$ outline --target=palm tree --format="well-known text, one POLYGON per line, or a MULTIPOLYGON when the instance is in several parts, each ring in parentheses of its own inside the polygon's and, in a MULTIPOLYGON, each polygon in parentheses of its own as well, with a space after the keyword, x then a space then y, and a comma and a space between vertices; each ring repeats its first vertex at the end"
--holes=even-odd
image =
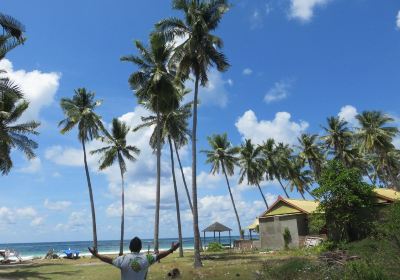
POLYGON ((388 175, 380 178, 387 183, 391 179, 394 186, 392 187, 399 187, 397 181, 397 176, 400 171, 396 168, 397 164, 393 164, 396 157, 389 158, 391 152, 395 150, 393 143, 393 139, 399 132, 398 128, 393 126, 389 126, 390 123, 394 121, 394 119, 387 115, 379 111, 365 111, 355 117, 359 122, 360 127, 356 130, 356 138, 359 144, 360 151, 365 154, 371 154, 376 156, 379 163, 377 173, 386 174, 388 175))
POLYGON ((61 127, 61 133, 64 134, 70 131, 77 126, 78 128, 78 138, 81 143, 83 151, 83 158, 90 199, 92 219, 93 237, 93 246, 96 251, 97 249, 97 237, 96 222, 95 209, 92 188, 89 172, 87 161, 86 148, 86 142, 94 139, 98 137, 100 132, 105 132, 101 119, 94 111, 101 103, 100 101, 94 101, 95 93, 89 91, 84 88, 79 88, 75 90, 72 98, 62 98, 60 104, 66 118, 59 123, 59 127, 61 127))
POLYGON ((22 23, 17 20, 11 16, 0 13, 0 25, 4 32, 0 36, 0 60, 4 58, 8 52, 25 41, 23 34, 25 32, 25 28, 22 23))
POLYGON ((263 159, 263 166, 267 181, 268 180, 272 180, 277 179, 279 183, 287 198, 290 198, 285 187, 282 182, 282 178, 283 180, 288 172, 285 170, 285 166, 286 165, 282 164, 285 157, 283 146, 278 149, 275 144, 275 139, 269 139, 261 145, 262 149, 263 159))
POLYGON ((206 154, 207 159, 206 162, 212 165, 211 172, 212 174, 219 173, 220 171, 224 174, 227 184, 231 200, 237 220, 240 237, 242 239, 244 238, 241 226, 240 221, 236 207, 229 182, 228 175, 231 176, 234 174, 234 168, 237 164, 237 160, 236 155, 239 151, 238 147, 233 147, 229 141, 226 133, 219 135, 214 135, 207 138, 209 144, 212 150, 201 151, 206 154))
POLYGON ((0 171, 2 175, 7 175, 10 171, 13 165, 10 153, 12 149, 17 149, 23 152, 29 160, 36 157, 34 150, 38 147, 37 143, 28 137, 30 135, 39 135, 37 129, 41 123, 34 121, 20 123, 18 120, 29 107, 29 103, 22 99, 16 99, 9 95, 1 94, 0 99, 2 106, 0 117, 0 171))
POLYGON ((312 170, 304 170, 304 160, 298 156, 293 156, 287 159, 288 169, 288 183, 292 192, 295 189, 300 193, 303 199, 305 199, 304 194, 306 191, 311 195, 309 191, 309 186, 313 183, 312 174, 312 170))
POLYGON ((324 143, 325 148, 333 155, 334 159, 340 160, 345 166, 349 167, 353 166, 357 156, 356 149, 353 149, 352 145, 353 141, 353 134, 348 127, 348 123, 344 120, 337 117, 328 117, 327 120, 327 127, 323 127, 326 134, 320 138, 324 143))
POLYGON ((187 78, 191 72, 195 76, 193 110, 192 141, 192 191, 193 213, 194 247, 194 263, 195 269, 202 266, 200 256, 200 238, 198 226, 197 183, 197 152, 196 148, 197 134, 197 111, 199 87, 199 83, 203 86, 207 85, 209 67, 215 65, 219 71, 226 71, 229 65, 225 56, 220 50, 223 44, 222 40, 211 33, 216 29, 224 14, 228 11, 229 7, 227 0, 217 0, 213 1, 197 0, 173 0, 173 8, 182 11, 184 14, 185 21, 175 18, 165 19, 156 24, 156 28, 168 39, 172 41, 177 37, 184 37, 184 42, 175 48, 174 53, 171 59, 171 64, 178 64, 178 75, 187 78))
POLYGON ((318 135, 314 134, 302 134, 298 139, 300 145, 297 147, 301 150, 299 155, 301 159, 307 162, 314 174, 314 176, 317 180, 320 176, 322 167, 324 163, 324 158, 320 148, 319 144, 317 143, 318 135))
POLYGON ((121 178, 121 224, 120 247, 119 256, 123 255, 124 226, 124 211, 125 207, 124 190, 124 175, 127 170, 125 160, 126 159, 132 162, 136 160, 135 155, 139 155, 140 151, 137 147, 131 145, 127 145, 126 137, 130 130, 130 127, 126 125, 126 123, 115 118, 114 118, 112 122, 112 134, 105 137, 101 137, 100 140, 108 146, 89 152, 92 154, 98 154, 102 155, 99 161, 100 165, 98 169, 103 170, 113 165, 117 160, 119 165, 121 178))
MULTIPOLYGON (((138 71, 133 73, 129 78, 129 83, 134 91, 139 103, 143 105, 147 108, 156 113, 157 117, 157 122, 159 125, 161 114, 179 106, 179 98, 176 92, 177 82, 175 78, 175 73, 172 67, 168 68, 167 64, 173 52, 173 47, 166 41, 164 37, 154 32, 150 37, 150 45, 147 49, 139 40, 135 42, 136 47, 140 54, 139 56, 124 56, 120 60, 131 62, 139 67, 138 71)), ((161 132, 157 130, 156 138, 157 145, 156 149, 157 161, 157 173, 156 196, 155 219, 154 242, 154 250, 158 252, 159 244, 159 224, 160 202, 161 166, 161 132)), ((161 126, 157 125, 158 129, 161 126)))
POLYGON ((247 184, 252 185, 256 185, 258 188, 267 208, 269 208, 267 201, 264 195, 260 186, 260 182, 262 181, 263 173, 263 164, 261 156, 262 152, 262 147, 260 146, 255 147, 252 143, 250 139, 246 139, 244 143, 240 146, 239 155, 238 163, 239 161, 240 171, 239 184, 242 183, 246 176, 247 179, 247 184))

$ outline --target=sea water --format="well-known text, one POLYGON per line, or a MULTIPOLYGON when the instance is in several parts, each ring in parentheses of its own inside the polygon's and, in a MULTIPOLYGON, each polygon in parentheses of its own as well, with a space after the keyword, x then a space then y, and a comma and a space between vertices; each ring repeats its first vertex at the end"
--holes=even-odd
MULTIPOLYGON (((45 256, 49 250, 55 250, 53 251, 61 256, 64 255, 63 251, 68 249, 80 251, 81 256, 91 255, 87 248, 93 246, 93 241, 69 241, 67 242, 51 242, 29 243, 14 243, 0 244, 0 249, 12 249, 18 252, 23 259, 30 259, 45 256)), ((103 241, 98 241, 98 251, 102 254, 117 254, 119 251, 119 240, 105 240, 103 241)), ((172 242, 177 242, 177 238, 159 238, 159 246, 160 250, 168 250, 171 246, 172 242)), ((151 239, 142 239, 142 251, 146 252, 148 251, 152 252, 154 247, 153 240, 151 239)), ((183 250, 193 250, 194 246, 194 238, 183 238, 183 250)), ((228 236, 221 236, 220 242, 224 244, 229 244, 230 240, 228 236)), ((129 240, 124 240, 124 252, 129 252, 129 240)), ((206 237, 206 245, 210 242, 215 242, 213 237, 206 237)), ((238 237, 232 236, 231 241, 238 239, 238 237)), ((218 243, 218 235, 215 240, 218 243)))

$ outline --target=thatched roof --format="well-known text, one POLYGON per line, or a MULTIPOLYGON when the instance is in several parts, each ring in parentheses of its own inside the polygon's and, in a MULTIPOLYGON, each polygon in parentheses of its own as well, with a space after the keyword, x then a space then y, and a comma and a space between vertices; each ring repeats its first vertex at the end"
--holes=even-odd
POLYGON ((231 231, 232 229, 221 224, 221 223, 216 222, 214 223, 202 231, 205 232, 220 232, 231 231))

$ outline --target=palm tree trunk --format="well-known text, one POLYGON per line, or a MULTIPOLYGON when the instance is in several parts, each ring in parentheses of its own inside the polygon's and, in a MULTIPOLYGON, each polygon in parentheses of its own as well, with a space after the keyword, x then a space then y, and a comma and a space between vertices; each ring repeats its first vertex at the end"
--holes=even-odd
POLYGON ((179 154, 176 143, 174 140, 174 145, 175 151, 180 168, 181 173, 187 197, 190 208, 193 215, 193 207, 192 202, 191 200, 189 191, 187 185, 181 162, 179 154))
POLYGON ((93 240, 93 246, 94 250, 97 250, 98 245, 97 242, 97 235, 96 222, 95 209, 93 195, 91 182, 88 168, 86 152, 85 141, 83 140, 81 140, 84 154, 84 160, 85 170, 87 181, 89 193, 91 208, 92 220, 93 240))
POLYGON ((123 250, 124 232, 124 208, 125 203, 124 196, 124 178, 122 169, 120 164, 121 182, 121 224, 120 243, 120 248, 119 255, 122 256, 123 254, 123 250))
POLYGON ((314 195, 307 189, 306 188, 306 192, 315 200, 316 199, 314 195))
POLYGON ((290 198, 287 192, 285 187, 283 185, 280 179, 281 178, 277 178, 277 179, 281 186, 287 198, 290 198))
POLYGON ((161 173, 161 141, 160 120, 160 114, 158 106, 158 101, 157 103, 157 152, 156 150, 157 156, 157 173, 156 194, 155 216, 154 231, 154 251, 158 253, 159 245, 159 225, 160 203, 160 195, 161 173))
POLYGON ((304 195, 303 192, 300 192, 301 196, 302 196, 303 200, 307 200, 306 199, 304 195))
POLYGON ((268 210, 269 207, 265 197, 259 184, 258 182, 257 185, 257 186, 259 190, 264 201, 267 208, 268 210))
POLYGON ((238 225, 239 232, 240 234, 240 239, 244 239, 244 237, 241 226, 240 221, 236 207, 233 196, 231 190, 228 178, 226 172, 225 168, 224 163, 222 163, 222 167, 226 180, 230 196, 231 200, 233 206, 237 221, 238 225))
POLYGON ((198 218, 197 191, 197 154, 196 150, 197 132, 197 109, 198 99, 199 79, 199 75, 196 75, 195 82, 194 102, 193 107, 193 114, 192 137, 192 192, 193 214, 193 222, 194 244, 194 267, 197 268, 201 267, 202 265, 200 254, 200 240, 198 218))
POLYGON ((179 200, 177 188, 175 173, 175 169, 174 158, 172 142, 170 137, 168 137, 169 144, 170 148, 171 166, 173 182, 176 206, 177 221, 178 229, 178 237, 180 245, 179 248, 179 257, 183 257, 183 246, 182 235, 181 222, 180 213, 179 200))

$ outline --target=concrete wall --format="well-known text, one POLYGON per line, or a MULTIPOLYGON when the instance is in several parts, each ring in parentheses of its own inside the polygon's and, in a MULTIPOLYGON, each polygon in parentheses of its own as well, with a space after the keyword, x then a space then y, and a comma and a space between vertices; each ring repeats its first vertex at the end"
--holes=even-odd
POLYGON ((307 229, 306 214, 300 214, 298 215, 276 216, 272 217, 264 218, 259 218, 260 226, 260 240, 262 249, 270 249, 275 250, 284 248, 284 242, 283 235, 285 228, 288 228, 291 234, 292 240, 288 247, 294 248, 299 247, 300 241, 299 236, 303 236, 307 234, 307 229))

